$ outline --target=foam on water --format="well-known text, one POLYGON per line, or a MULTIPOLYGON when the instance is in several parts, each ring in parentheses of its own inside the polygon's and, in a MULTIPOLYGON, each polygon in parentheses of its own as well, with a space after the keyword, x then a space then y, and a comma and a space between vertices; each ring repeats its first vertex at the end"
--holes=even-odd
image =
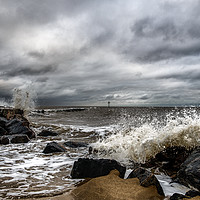
MULTIPOLYGON (((1 155, 0 162, 0 188, 1 192, 0 194, 0 198, 6 199, 28 197, 32 197, 54 195, 62 193, 70 190, 77 181, 69 178, 70 171, 75 160, 79 158, 83 154, 85 154, 86 148, 82 148, 81 153, 76 150, 69 150, 63 153, 57 154, 44 155, 42 152, 47 143, 51 142, 51 138, 47 139, 42 138, 40 139, 38 138, 26 144, 12 144, 0 146, 1 155)), ((65 140, 69 137, 66 135, 62 135, 60 136, 54 137, 53 141, 59 142, 64 139, 65 140)))
POLYGON ((150 123, 149 120, 144 121, 140 126, 134 126, 134 118, 129 117, 125 117, 118 126, 114 132, 110 135, 102 138, 97 142, 91 145, 96 149, 97 149, 100 155, 106 156, 122 161, 131 160, 143 163, 147 160, 154 156, 161 151, 168 147, 175 146, 183 146, 189 149, 196 146, 200 145, 200 117, 196 111, 196 110, 192 108, 188 110, 184 110, 180 113, 176 113, 176 115, 173 113, 168 114, 165 118, 166 119, 161 121, 157 118, 153 119, 150 123))

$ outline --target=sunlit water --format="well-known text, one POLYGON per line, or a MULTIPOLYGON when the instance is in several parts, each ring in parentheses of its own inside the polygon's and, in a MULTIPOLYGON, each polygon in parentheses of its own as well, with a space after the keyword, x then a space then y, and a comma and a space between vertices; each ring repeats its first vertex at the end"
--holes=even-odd
POLYGON ((77 181, 70 178, 70 173, 74 161, 81 157, 109 158, 113 158, 125 165, 131 167, 131 160, 139 162, 143 162, 167 146, 174 145, 182 145, 188 148, 199 145, 200 131, 200 120, 198 108, 104 108, 86 107, 84 111, 68 112, 68 108, 63 109, 59 108, 49 109, 45 109, 44 113, 31 112, 28 117, 33 130, 37 133, 44 129, 50 129, 60 134, 55 137, 38 137, 25 144, 13 144, 0 146, 0 198, 5 199, 14 199, 26 197, 50 196, 68 191, 72 189, 77 181), (99 151, 97 154, 89 155, 87 147, 73 149, 66 147, 68 151, 64 153, 46 154, 41 153, 48 142, 55 141, 61 144, 69 140, 83 142, 87 143, 99 151))

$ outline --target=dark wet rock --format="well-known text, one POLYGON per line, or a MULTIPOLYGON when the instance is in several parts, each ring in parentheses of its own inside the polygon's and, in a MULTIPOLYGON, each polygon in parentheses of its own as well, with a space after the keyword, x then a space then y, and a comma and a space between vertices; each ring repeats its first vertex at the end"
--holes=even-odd
POLYGON ((141 167, 136 167, 129 175, 127 179, 132 178, 138 178, 140 182, 140 185, 144 187, 147 187, 151 185, 155 185, 159 194, 161 195, 165 195, 164 194, 163 190, 159 182, 155 176, 154 175, 154 174, 141 167))
POLYGON ((123 178, 125 174, 126 170, 126 168, 120 165, 117 161, 108 159, 95 159, 83 158, 79 158, 78 161, 75 161, 71 172, 71 177, 74 178, 93 178, 101 176, 104 176, 109 174, 111 170, 117 169, 120 173, 120 177, 123 178))
POLYGON ((37 135, 40 136, 46 137, 49 136, 57 136, 58 134, 58 133, 48 130, 43 130, 37 135))
POLYGON ((177 176, 180 183, 181 183, 184 185, 189 186, 189 185, 199 190, 200 190, 200 147, 197 148, 197 149, 192 152, 190 156, 188 156, 188 157, 183 164, 182 164, 177 176))
POLYGON ((89 146, 88 145, 87 143, 80 142, 68 141, 63 144, 66 146, 72 148, 85 147, 89 146))
POLYGON ((176 193, 174 193, 170 198, 170 200, 178 200, 187 199, 188 197, 184 195, 176 193))
POLYGON ((0 127, 0 136, 6 135, 7 133, 7 131, 2 127, 0 127))
POLYGON ((1 144, 8 144, 12 143, 13 144, 22 143, 26 143, 30 141, 30 140, 27 135, 21 134, 16 134, 14 135, 6 135, 1 137, 1 144))
POLYGON ((2 136, 0 140, 0 143, 4 145, 11 143, 10 142, 10 137, 8 136, 2 136))
POLYGON ((185 196, 192 197, 200 196, 200 192, 195 190, 188 190, 190 191, 186 192, 185 196))
POLYGON ((43 109, 42 110, 38 110, 35 112, 40 113, 44 114, 45 112, 43 109))
POLYGON ((8 121, 6 118, 2 117, 0 117, 0 127, 5 128, 5 125, 8 121))
POLYGON ((23 134, 27 135, 30 139, 34 138, 35 136, 34 132, 26 125, 28 125, 27 121, 20 121, 20 120, 16 118, 14 119, 13 119, 6 123, 6 128, 7 130, 9 135, 19 134, 23 134))
POLYGON ((166 148, 166 149, 156 154, 155 158, 153 158, 149 161, 144 164, 140 165, 143 167, 148 168, 159 168, 160 171, 164 172, 171 177, 176 176, 177 171, 179 170, 181 165, 187 158, 190 154, 191 154, 192 150, 188 150, 184 147, 177 146, 173 146, 173 147, 166 148))
POLYGON ((51 142, 47 144, 43 152, 44 153, 51 153, 60 152, 64 152, 67 150, 65 148, 56 142, 51 142))
POLYGON ((13 143, 26 143, 30 141, 29 137, 27 135, 21 134, 15 134, 17 135, 12 135, 10 142, 13 143))

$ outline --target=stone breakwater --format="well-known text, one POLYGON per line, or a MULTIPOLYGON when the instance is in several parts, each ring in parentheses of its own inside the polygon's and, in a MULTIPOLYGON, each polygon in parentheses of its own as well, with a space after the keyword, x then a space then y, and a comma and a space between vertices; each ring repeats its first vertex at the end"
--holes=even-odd
POLYGON ((24 113, 22 110, 18 109, 12 109, 9 108, 5 109, 0 109, 0 144, 4 144, 4 145, 12 143, 27 143, 31 139, 36 137, 35 133, 32 131, 29 125, 29 121, 24 117, 24 113))

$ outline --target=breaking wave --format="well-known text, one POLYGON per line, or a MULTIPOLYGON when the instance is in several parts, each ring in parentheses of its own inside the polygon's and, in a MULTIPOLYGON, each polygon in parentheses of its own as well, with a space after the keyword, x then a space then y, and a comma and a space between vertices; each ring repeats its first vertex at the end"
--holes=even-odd
POLYGON ((140 119, 140 121, 144 120, 139 126, 135 126, 135 119, 133 117, 125 116, 121 121, 117 128, 113 132, 111 135, 100 138, 96 143, 92 144, 93 148, 97 150, 99 155, 107 156, 115 159, 123 161, 127 160, 131 160, 142 163, 153 157, 158 153, 168 147, 175 146, 182 146, 190 149, 200 145, 200 117, 196 109, 192 108, 188 110, 186 109, 180 112, 175 114, 173 112, 166 115, 164 119, 154 118, 149 122, 148 118, 140 119))
POLYGON ((23 110, 28 112, 34 109, 35 108, 35 104, 36 94, 34 90, 31 86, 27 86, 26 88, 15 88, 13 91, 13 106, 14 108, 23 110))

